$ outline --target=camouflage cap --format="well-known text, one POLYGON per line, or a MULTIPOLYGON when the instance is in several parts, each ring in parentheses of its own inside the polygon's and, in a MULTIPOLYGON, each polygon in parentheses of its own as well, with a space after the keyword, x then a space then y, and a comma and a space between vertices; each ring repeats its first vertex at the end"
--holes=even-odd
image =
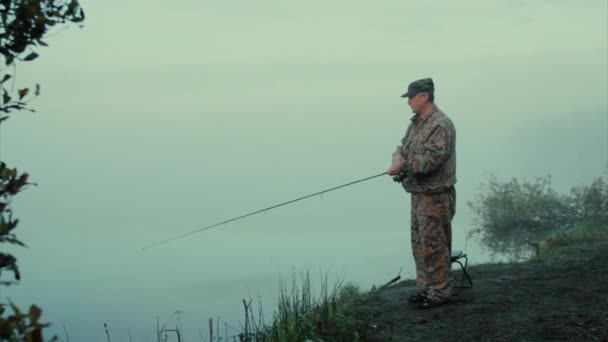
POLYGON ((434 84, 431 78, 423 78, 425 79, 420 79, 413 82, 409 84, 407 92, 401 96, 401 97, 405 98, 416 95, 417 93, 424 92, 434 93, 434 84))

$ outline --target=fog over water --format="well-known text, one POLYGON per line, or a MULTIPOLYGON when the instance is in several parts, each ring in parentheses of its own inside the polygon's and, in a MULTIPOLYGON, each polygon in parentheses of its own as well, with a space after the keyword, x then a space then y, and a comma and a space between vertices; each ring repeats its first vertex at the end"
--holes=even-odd
POLYGON ((14 211, 20 222, 16 233, 30 248, 9 248, 18 258, 23 277, 21 285, 0 289, 1 301, 14 300, 21 308, 36 303, 44 309, 43 319, 55 323, 49 332, 63 336, 63 324, 69 329, 71 341, 106 341, 103 323, 108 323, 114 341, 128 340, 128 328, 136 341, 155 341, 157 315, 164 321, 177 310, 188 342, 207 332, 208 318, 220 316, 238 329, 242 314, 242 298, 261 298, 268 316, 274 311, 280 276, 310 270, 315 282, 323 272, 332 280, 339 275, 366 290, 393 278, 403 266, 402 277, 414 277, 414 264, 409 241, 410 197, 391 177, 381 177, 199 233, 141 252, 143 246, 268 206, 386 171, 412 114, 401 95, 415 78, 433 77, 437 104, 454 122, 457 134, 457 209, 453 224, 453 249, 466 249, 473 264, 490 260, 478 241, 464 241, 474 217, 465 203, 473 199, 490 172, 502 180, 551 175, 554 188, 562 193, 605 173, 608 166, 608 6, 606 1, 436 1, 420 2, 306 1, 192 1, 166 2, 81 1, 87 15, 83 30, 73 27, 52 36, 36 61, 17 65, 17 87, 41 83, 41 96, 31 103, 38 113, 18 113, 2 125, 0 136, 1 160, 28 172, 37 184, 15 198, 14 211))

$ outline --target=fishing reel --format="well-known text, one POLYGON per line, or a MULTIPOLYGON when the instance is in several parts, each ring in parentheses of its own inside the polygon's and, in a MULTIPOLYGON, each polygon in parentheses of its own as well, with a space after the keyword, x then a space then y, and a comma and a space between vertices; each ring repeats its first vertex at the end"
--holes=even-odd
POLYGON ((393 177, 393 181, 396 182, 401 183, 407 176, 407 174, 403 172, 401 172, 401 173, 393 177))

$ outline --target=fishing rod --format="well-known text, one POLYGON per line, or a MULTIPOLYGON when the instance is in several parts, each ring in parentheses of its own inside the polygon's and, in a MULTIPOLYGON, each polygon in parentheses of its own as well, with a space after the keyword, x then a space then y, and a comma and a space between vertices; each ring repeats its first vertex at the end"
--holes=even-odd
POLYGON ((341 188, 365 181, 382 176, 387 174, 387 171, 379 174, 354 181, 338 186, 321 191, 316 193, 301 197, 285 202, 278 204, 246 214, 233 218, 217 223, 192 231, 146 246, 142 248, 142 252, 146 250, 177 239, 190 235, 215 227, 244 218, 250 216, 286 205, 311 197, 318 195, 341 188))

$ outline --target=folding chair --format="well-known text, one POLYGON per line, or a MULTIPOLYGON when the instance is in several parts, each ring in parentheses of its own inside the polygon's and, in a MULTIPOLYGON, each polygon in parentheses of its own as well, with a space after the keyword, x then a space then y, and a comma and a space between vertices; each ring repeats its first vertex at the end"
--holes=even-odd
POLYGON ((461 251, 452 251, 451 256, 451 263, 456 263, 460 265, 462 272, 461 278, 458 285, 452 286, 455 288, 472 288, 473 284, 471 279, 467 272, 468 258, 466 254, 461 251), (464 266, 459 259, 465 259, 464 266), (465 284, 465 279, 466 281, 469 284, 465 284))

